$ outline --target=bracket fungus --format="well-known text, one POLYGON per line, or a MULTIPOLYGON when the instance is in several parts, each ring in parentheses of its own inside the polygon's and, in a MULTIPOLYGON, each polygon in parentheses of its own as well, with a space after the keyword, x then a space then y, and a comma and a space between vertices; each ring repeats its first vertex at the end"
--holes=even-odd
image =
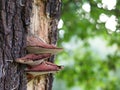
POLYGON ((55 54, 62 51, 64 49, 56 47, 55 45, 51 45, 46 43, 40 39, 32 35, 29 36, 28 34, 27 39, 27 44, 26 49, 28 52, 29 53, 25 56, 20 58, 17 58, 15 61, 22 64, 26 64, 28 65, 26 69, 25 70, 26 74, 27 72, 27 77, 28 81, 39 75, 51 73, 54 73, 59 71, 64 68, 62 67, 64 66, 59 66, 53 63, 49 62, 46 61, 46 59, 51 57, 51 55, 55 54))
POLYGON ((39 38, 38 38, 34 36, 27 36, 27 47, 26 48, 29 53, 39 54, 42 53, 48 53, 55 54, 62 51, 64 49, 56 47, 55 45, 51 45, 44 42, 39 38))
POLYGON ((37 65, 43 62, 45 59, 50 58, 51 54, 46 54, 48 53, 44 54, 28 54, 24 57, 15 59, 17 60, 15 61, 22 64, 26 64, 32 66, 33 65, 37 65))
POLYGON ((40 64, 32 67, 28 67, 25 71, 26 73, 31 74, 34 76, 42 75, 43 74, 54 73, 59 71, 64 68, 62 67, 64 66, 59 66, 50 62, 45 61, 40 64))

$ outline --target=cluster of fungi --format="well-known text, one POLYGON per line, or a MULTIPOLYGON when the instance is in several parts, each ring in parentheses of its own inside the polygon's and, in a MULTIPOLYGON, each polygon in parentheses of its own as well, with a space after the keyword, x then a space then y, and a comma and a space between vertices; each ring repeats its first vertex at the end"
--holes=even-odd
POLYGON ((17 64, 18 63, 25 64, 27 65, 27 69, 26 67, 25 72, 26 72, 28 76, 28 80, 29 80, 29 76, 31 76, 33 78, 39 75, 44 74, 53 73, 57 72, 63 68, 63 66, 59 66, 53 63, 47 61, 47 59, 51 57, 53 55, 63 50, 61 49, 63 48, 59 48, 54 45, 51 45, 44 42, 40 39, 32 35, 31 36, 27 36, 27 44, 26 49, 28 53, 26 56, 19 58, 16 59, 17 64))

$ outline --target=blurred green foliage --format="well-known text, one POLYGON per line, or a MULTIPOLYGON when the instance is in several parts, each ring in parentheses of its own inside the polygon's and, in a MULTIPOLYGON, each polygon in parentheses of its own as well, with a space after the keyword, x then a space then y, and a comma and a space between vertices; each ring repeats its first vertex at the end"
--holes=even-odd
POLYGON ((119 6, 120 0, 117 0, 117 2, 114 8, 110 10, 108 10, 107 6, 103 6, 102 0, 63 0, 62 17, 60 18, 64 21, 63 27, 59 29, 60 32, 61 30, 63 35, 62 38, 59 34, 60 38, 58 42, 58 45, 63 47, 64 51, 57 56, 56 64, 62 64, 66 67, 62 71, 56 74, 55 79, 53 90, 120 90, 120 4, 119 6), (111 16, 115 16, 116 18, 117 26, 116 24, 116 29, 113 31, 105 27, 107 21, 105 22, 101 22, 100 19, 100 14, 104 14, 110 18, 111 16), (85 11, 83 7, 86 4, 90 6, 90 11, 85 11))

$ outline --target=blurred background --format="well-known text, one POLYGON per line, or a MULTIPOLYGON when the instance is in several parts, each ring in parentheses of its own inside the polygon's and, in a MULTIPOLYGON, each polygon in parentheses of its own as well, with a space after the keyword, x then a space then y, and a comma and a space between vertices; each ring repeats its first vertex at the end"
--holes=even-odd
POLYGON ((63 4, 62 5, 62 16, 59 22, 58 29, 59 27, 59 33, 58 46, 64 48, 64 51, 62 52, 57 55, 55 63, 59 65, 63 65, 65 69, 61 71, 54 76, 55 78, 53 85, 53 90, 120 90, 120 0, 62 0, 63 4))

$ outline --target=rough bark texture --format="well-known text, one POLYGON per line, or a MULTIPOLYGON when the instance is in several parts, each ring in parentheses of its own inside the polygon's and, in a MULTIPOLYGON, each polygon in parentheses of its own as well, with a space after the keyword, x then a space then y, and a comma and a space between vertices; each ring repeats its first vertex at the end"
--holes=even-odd
MULTIPOLYGON (((37 77, 27 84, 26 76, 25 75, 24 71, 23 71, 26 66, 24 65, 18 64, 15 62, 14 61, 15 59, 24 56, 26 53, 25 49, 26 43, 26 37, 29 32, 44 40, 46 43, 55 44, 56 44, 57 38, 57 27, 60 15, 61 5, 61 0, 0 0, 0 90, 26 90, 26 83, 27 85, 27 90, 50 90, 52 89, 53 75, 51 74, 46 75, 42 75, 37 77)), ((54 56, 52 56, 49 60, 50 62, 54 62, 54 56)))
MULTIPOLYGON (((49 25, 49 35, 48 33, 50 43, 52 44, 56 44, 58 37, 58 33, 57 29, 59 18, 60 20, 61 10, 61 0, 47 0, 50 2, 47 2, 46 7, 46 13, 49 13, 49 15, 51 18, 49 25)), ((52 90, 53 76, 52 74, 48 74, 48 78, 47 81, 48 85, 47 88, 48 86, 47 90, 52 90)), ((52 56, 49 60, 50 62, 54 62, 54 56, 52 56)))
POLYGON ((15 59, 24 55, 25 55, 25 51, 24 49, 26 45, 26 37, 27 27, 30 23, 30 15, 32 8, 31 9, 32 4, 31 3, 30 4, 31 0, 26 0, 23 2, 25 6, 19 1, 21 0, 0 0, 0 90, 26 90, 26 77, 24 71, 23 71, 25 66, 18 64, 15 62, 14 61, 15 59))

